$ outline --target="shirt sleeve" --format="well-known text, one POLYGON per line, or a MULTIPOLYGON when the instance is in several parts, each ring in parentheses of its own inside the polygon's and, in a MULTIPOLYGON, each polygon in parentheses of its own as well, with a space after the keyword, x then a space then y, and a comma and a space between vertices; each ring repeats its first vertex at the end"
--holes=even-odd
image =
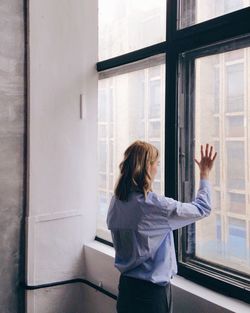
POLYGON ((181 202, 167 197, 159 197, 161 207, 166 213, 169 225, 173 231, 174 230, 183 227, 205 217, 209 216, 211 212, 211 187, 209 181, 205 179, 201 179, 198 191, 196 197, 192 202, 188 203, 181 202))

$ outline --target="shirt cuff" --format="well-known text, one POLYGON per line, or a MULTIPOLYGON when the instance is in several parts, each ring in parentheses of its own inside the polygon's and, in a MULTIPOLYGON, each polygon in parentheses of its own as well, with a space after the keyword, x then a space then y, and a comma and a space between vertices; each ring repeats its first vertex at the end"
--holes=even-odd
POLYGON ((210 181, 207 179, 200 179, 200 186, 199 187, 203 189, 203 188, 207 188, 210 189, 211 188, 210 181))

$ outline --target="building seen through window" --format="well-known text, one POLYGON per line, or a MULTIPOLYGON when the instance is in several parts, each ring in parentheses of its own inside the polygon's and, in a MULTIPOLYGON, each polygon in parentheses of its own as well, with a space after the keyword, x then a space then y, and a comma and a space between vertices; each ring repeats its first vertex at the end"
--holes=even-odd
MULTIPOLYGON (((213 204, 213 210, 211 215, 208 219, 196 223, 196 256, 250 274, 250 256, 249 252, 250 244, 250 168, 250 127, 249 76, 250 48, 244 48, 205 57, 197 58, 195 62, 195 79, 196 83, 195 96, 195 135, 197 150, 201 143, 212 142, 219 155, 211 178, 213 190, 212 200, 213 204)), ((199 179, 197 171, 196 176, 197 185, 199 179)))

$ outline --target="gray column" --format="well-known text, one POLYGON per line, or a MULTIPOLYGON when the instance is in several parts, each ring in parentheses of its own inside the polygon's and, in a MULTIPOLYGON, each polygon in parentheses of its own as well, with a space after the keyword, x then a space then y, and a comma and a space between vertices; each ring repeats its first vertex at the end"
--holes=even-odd
POLYGON ((0 313, 12 313, 23 312, 23 307, 24 295, 19 286, 20 279, 24 276, 23 261, 24 263, 24 231, 23 227, 24 193, 23 177, 24 167, 24 108, 25 104, 24 93, 24 8, 24 1, 12 0, 1 0, 0 3, 0 313))

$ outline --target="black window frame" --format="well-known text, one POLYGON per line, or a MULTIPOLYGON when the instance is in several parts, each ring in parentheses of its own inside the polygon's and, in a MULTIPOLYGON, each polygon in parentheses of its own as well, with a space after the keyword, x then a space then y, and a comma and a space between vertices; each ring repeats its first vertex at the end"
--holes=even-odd
MULTIPOLYGON (((241 38, 250 35, 250 7, 246 8, 205 21, 185 28, 179 29, 179 12, 178 1, 174 0, 166 0, 167 4, 166 27, 166 41, 147 47, 105 60, 97 62, 96 67, 97 71, 100 72, 138 61, 160 54, 164 53, 166 57, 166 79, 165 102, 165 146, 168 152, 165 156, 165 195, 177 199, 188 199, 192 192, 192 185, 190 181, 194 182, 194 169, 187 167, 188 157, 193 150, 192 143, 188 145, 183 139, 181 129, 189 134, 189 138, 192 138, 192 129, 189 127, 185 129, 187 120, 191 117, 193 113, 192 109, 188 110, 184 110, 185 105, 190 99, 185 98, 185 94, 189 94, 193 87, 189 78, 193 71, 192 60, 186 63, 185 58, 190 51, 204 51, 205 55, 214 49, 218 53, 222 44, 227 41, 241 41, 241 38), (183 173, 188 177, 188 181, 183 177, 183 173), (213 48, 206 48, 213 46, 213 48)), ((243 276, 237 279, 234 275, 230 275, 230 271, 220 268, 219 273, 216 266, 207 262, 195 261, 197 262, 183 262, 181 247, 187 238, 187 227, 174 231, 174 236, 178 266, 178 274, 213 290, 244 301, 250 304, 250 286, 246 279, 242 281, 243 276)), ((97 240, 112 246, 113 244, 96 236, 97 240)))
MULTIPOLYGON (((179 111, 183 117, 183 122, 179 126, 179 140, 181 153, 179 171, 179 194, 182 201, 189 202, 192 200, 195 194, 194 175, 194 162, 191 161, 194 154, 195 144, 194 137, 195 139, 194 123, 190 123, 191 120, 195 120, 195 101, 194 97, 195 79, 195 59, 206 56, 232 51, 250 46, 250 36, 244 36, 236 39, 232 38, 215 44, 211 46, 204 47, 183 53, 179 57, 179 88, 181 92, 179 94, 179 111)), ((249 275, 240 272, 205 260, 202 260, 195 256, 195 244, 194 240, 195 228, 195 223, 178 230, 176 237, 178 248, 178 264, 179 274, 202 284, 207 287, 210 286, 214 290, 250 303, 249 297, 250 295, 249 275)))

